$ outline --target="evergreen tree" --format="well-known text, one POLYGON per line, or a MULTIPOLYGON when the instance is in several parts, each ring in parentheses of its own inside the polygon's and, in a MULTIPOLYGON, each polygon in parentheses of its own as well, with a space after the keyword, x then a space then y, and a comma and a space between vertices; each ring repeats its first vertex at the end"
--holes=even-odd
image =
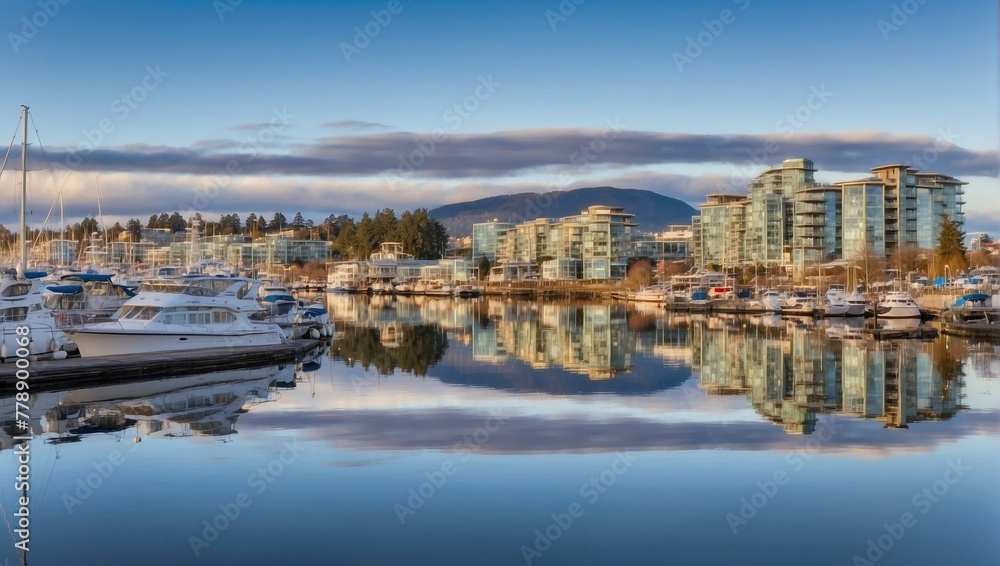
POLYGON ((128 221, 125 228, 129 233, 131 237, 131 241, 135 242, 139 242, 141 239, 141 231, 142 227, 141 223, 138 218, 133 218, 128 221))
POLYGON ((946 215, 942 215, 941 227, 938 239, 938 246, 936 250, 937 257, 942 266, 947 265, 952 275, 965 271, 968 266, 966 255, 967 251, 964 244, 965 232, 960 230, 958 226, 946 215))
POLYGON ((279 231, 284 228, 288 228, 288 222, 284 214, 280 212, 276 212, 273 217, 268 226, 272 231, 279 231))

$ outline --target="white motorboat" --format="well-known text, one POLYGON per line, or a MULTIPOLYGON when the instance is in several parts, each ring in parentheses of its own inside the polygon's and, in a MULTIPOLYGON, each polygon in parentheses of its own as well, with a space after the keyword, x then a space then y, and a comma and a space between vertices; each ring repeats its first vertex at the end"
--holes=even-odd
POLYGON ((58 285, 48 285, 43 295, 43 300, 47 308, 52 311, 61 325, 79 321, 80 317, 106 317, 111 315, 135 295, 135 288, 113 282, 113 274, 93 273, 77 273, 60 276, 58 285))
POLYGON ((780 313, 782 309, 782 298, 780 292, 773 290, 765 290, 760 296, 758 300, 763 309, 767 312, 780 313))
POLYGON ((665 304, 671 300, 671 286, 662 284, 645 287, 635 292, 631 299, 636 302, 660 304, 665 304))
POLYGON ((829 287, 822 303, 823 316, 829 317, 847 316, 849 309, 849 304, 847 303, 845 291, 843 286, 838 284, 834 284, 829 287))
POLYGON ((263 307, 256 301, 261 283, 253 279, 210 277, 203 277, 144 282, 137 295, 127 302, 106 322, 67 327, 65 331, 77 344, 83 357, 199 349, 218 347, 236 348, 280 344, 285 340, 285 334, 280 327, 272 322, 251 320, 250 315, 262 311, 263 307))
POLYGON ((816 302, 815 298, 802 291, 795 291, 785 295, 782 300, 782 308, 781 313, 785 315, 795 315, 812 316, 816 310, 816 302))
POLYGON ((876 308, 876 313, 879 318, 921 318, 920 307, 909 293, 902 291, 894 291, 886 294, 884 298, 877 303, 876 308))

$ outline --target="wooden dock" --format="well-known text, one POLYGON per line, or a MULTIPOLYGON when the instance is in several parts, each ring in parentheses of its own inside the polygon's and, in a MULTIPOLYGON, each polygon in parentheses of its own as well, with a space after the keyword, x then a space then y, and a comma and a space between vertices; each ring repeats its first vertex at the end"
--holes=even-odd
POLYGON ((866 328, 862 330, 863 334, 868 337, 878 340, 905 339, 933 339, 938 337, 938 329, 924 326, 910 328, 866 328))
MULTIPOLYGON (((140 353, 111 357, 70 358, 62 360, 40 361, 30 362, 28 381, 31 393, 75 387, 127 382, 139 379, 158 379, 193 374, 295 362, 319 347, 322 343, 317 340, 297 340, 278 345, 243 348, 211 348, 196 350, 153 353, 140 353)), ((11 362, 0 365, 0 395, 10 395, 14 393, 17 367, 11 362)))

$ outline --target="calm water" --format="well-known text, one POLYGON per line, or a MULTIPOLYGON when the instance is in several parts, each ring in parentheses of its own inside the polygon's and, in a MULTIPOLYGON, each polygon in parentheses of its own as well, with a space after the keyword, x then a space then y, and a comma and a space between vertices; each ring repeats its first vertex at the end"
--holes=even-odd
MULTIPOLYGON (((467 301, 329 296, 339 335, 327 351, 309 363, 37 395, 31 400, 36 436, 30 443, 31 564, 489 564, 997 564, 1000 556, 996 534, 1000 518, 1000 346, 944 337, 934 341, 868 342, 843 321, 807 323, 771 318, 681 316, 614 305, 491 300, 467 301)), ((12 399, 3 401, 0 464, 3 511, 13 526, 16 503, 12 399)), ((7 565, 21 562, 12 537, 4 534, 7 565)))

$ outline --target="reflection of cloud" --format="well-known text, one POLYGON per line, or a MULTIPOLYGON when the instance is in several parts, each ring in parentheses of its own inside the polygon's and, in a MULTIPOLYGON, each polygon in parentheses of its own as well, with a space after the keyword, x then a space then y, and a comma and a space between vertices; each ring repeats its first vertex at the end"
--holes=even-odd
MULTIPOLYGON (((747 423, 655 422, 629 418, 598 420, 588 416, 549 418, 533 416, 504 417, 499 429, 477 448, 478 452, 501 454, 572 452, 613 452, 621 450, 704 450, 708 449, 793 451, 801 448, 812 439, 820 440, 820 435, 800 436, 787 435, 780 427, 767 423, 747 423)), ((311 411, 260 414, 241 422, 241 429, 303 430, 311 440, 327 440, 341 447, 359 450, 454 450, 454 446, 483 425, 491 415, 448 409, 429 409, 418 411, 365 410, 311 411)), ((998 411, 973 411, 963 414, 963 418, 934 423, 916 434, 905 430, 883 429, 881 423, 839 415, 821 417, 837 429, 833 438, 819 443, 824 454, 871 453, 874 448, 881 457, 894 452, 927 451, 966 436, 993 435, 998 423, 998 411)))

